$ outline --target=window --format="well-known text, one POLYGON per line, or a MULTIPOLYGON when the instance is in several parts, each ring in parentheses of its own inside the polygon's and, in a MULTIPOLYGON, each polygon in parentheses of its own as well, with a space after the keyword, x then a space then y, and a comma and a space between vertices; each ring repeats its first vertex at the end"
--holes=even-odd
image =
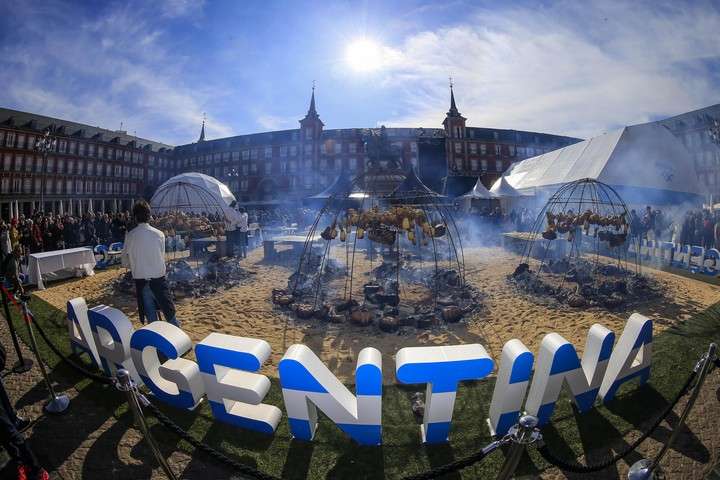
POLYGON ((49 173, 54 173, 55 159, 54 157, 48 157, 47 159, 46 168, 46 172, 49 173))
POLYGON ((221 159, 221 155, 219 153, 215 153, 213 156, 213 162, 216 164, 220 163, 221 159))
POLYGON ((481 167, 482 171, 487 171, 488 166, 487 164, 487 160, 483 159, 482 161, 481 159, 481 167))
POLYGON ((516 149, 515 145, 510 145, 509 148, 509 152, 510 156, 515 156, 516 154, 516 149))
POLYGON ((334 146, 334 150, 335 154, 338 154, 342 152, 342 143, 340 142, 336 142, 334 146))
MULTIPOLYGON (((357 158, 353 157, 350 157, 348 161, 349 169, 352 170, 356 170, 357 168, 357 158)), ((355 144, 350 144, 353 145, 355 144)))
POLYGON ((38 193, 41 192, 41 187, 42 189, 41 183, 41 179, 39 178, 35 178, 34 183, 34 192, 38 193))
POLYGON ((314 128, 310 127, 305 130, 305 138, 308 139, 312 139, 313 133, 313 129, 314 128))
POLYGON ((67 179, 65 183, 65 193, 72 193, 73 187, 73 182, 71 179, 67 179))
POLYGON ((258 149, 252 149, 250 158, 253 159, 257 159, 258 157, 258 149))
POLYGON ((286 157, 288 152, 288 147, 286 146, 281 146, 279 151, 280 157, 286 157))
POLYGON ((264 172, 266 175, 270 175, 272 172, 272 163, 268 162, 264 163, 264 172))
POLYGON ((240 182, 240 190, 243 191, 247 191, 249 186, 249 183, 247 179, 242 179, 240 182))
POLYGON ((7 172, 11 170, 12 161, 12 157, 9 153, 5 153, 3 157, 3 170, 7 172))
POLYGON ((471 170, 476 171, 478 170, 478 160, 476 159, 471 159, 471 170))
POLYGON ((480 153, 483 155, 487 154, 486 153, 486 148, 487 148, 486 144, 480 144, 480 153))
POLYGON ((6 132, 5 143, 5 145, 9 147, 13 147, 14 146, 15 138, 15 133, 13 132, 6 132))
POLYGON ((114 169, 114 176, 116 177, 120 177, 121 175, 122 168, 120 165, 116 165, 114 169))
POLYGON ((297 161, 293 160, 292 159, 289 163, 289 171, 293 173, 296 172, 297 168, 297 161))
POLYGON ((95 156, 95 148, 96 148, 95 144, 88 144, 87 155, 90 156, 95 156))
POLYGON ((249 173, 249 165, 247 164, 243 164, 242 167, 242 175, 247 176, 249 173))
POLYGON ((297 154, 297 146, 294 146, 294 145, 290 147, 290 155, 292 156, 296 156, 297 154))
POLYGON ((501 172, 503 171, 503 162, 500 160, 496 160, 495 165, 496 163, 496 171, 501 172))
MULTIPOLYGON (((349 152, 352 153, 356 153, 357 149, 357 144, 355 143, 350 143, 349 146, 349 152)), ((414 145, 416 150, 416 145, 415 143, 411 144, 414 145)))
POLYGON ((281 162, 280 163, 280 172, 281 174, 285 174, 287 170, 287 162, 283 161, 281 162))
POLYGON ((496 144, 495 147, 495 155, 498 156, 501 154, 501 146, 496 144))
POLYGON ((74 154, 76 153, 76 142, 74 141, 70 141, 69 144, 69 152, 67 153, 74 154))
POLYGON ((312 152, 312 145, 308 144, 304 146, 304 152, 306 155, 310 155, 312 152))
MULTIPOLYGON (((32 157, 28 155, 24 157, 24 170, 28 172, 31 172, 33 168, 33 157, 32 157)), ((16 156, 16 161, 20 164, 23 160, 22 161, 23 156, 19 155, 16 156)))
POLYGON ((0 180, 0 193, 9 193, 10 187, 10 179, 6 177, 5 177, 1 179, 0 180))
POLYGON ((470 153, 473 154, 477 154, 477 144, 475 143, 471 143, 469 144, 470 148, 470 153))
POLYGON ((462 127, 460 126, 456 126, 455 129, 455 137, 457 138, 461 138, 463 137, 462 132, 462 127))
POLYGON ((231 157, 233 161, 238 161, 240 158, 240 152, 238 151, 234 151, 233 153, 232 151, 231 157))
POLYGON ((456 154, 461 154, 462 152, 462 146, 461 142, 455 142, 454 145, 454 150, 456 154))
POLYGON ((25 135, 23 134, 18 134, 17 139, 17 147, 20 148, 25 148, 25 135))
POLYGON ((26 193, 31 193, 32 186, 32 182, 31 178, 28 177, 23 179, 23 192, 26 193))
POLYGON ((250 166, 251 172, 252 174, 256 174, 258 170, 256 162, 252 162, 250 166))
POLYGON ((242 153, 242 159, 245 160, 249 160, 250 156, 250 151, 248 150, 243 150, 242 153))
POLYGON ((272 157, 272 147, 265 147, 264 153, 264 157, 267 159, 273 158, 272 157))

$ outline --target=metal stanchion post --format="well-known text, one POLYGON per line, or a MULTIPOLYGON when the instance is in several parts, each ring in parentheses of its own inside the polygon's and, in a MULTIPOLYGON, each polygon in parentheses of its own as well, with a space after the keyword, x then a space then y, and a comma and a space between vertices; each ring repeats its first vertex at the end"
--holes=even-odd
POLYGON ((530 415, 526 415, 521 417, 517 425, 511 428, 509 434, 512 444, 496 480, 508 480, 512 478, 525 450, 527 445, 534 443, 542 438, 542 436, 538 428, 538 418, 530 415))
POLYGON ((715 343, 711 343, 707 352, 696 365, 695 370, 697 374, 697 381, 676 425, 675 425, 669 438, 658 453, 653 459, 643 459, 633 464, 628 472, 628 480, 652 480, 656 478, 656 474, 659 470, 659 464, 666 453, 681 431, 686 419, 695 403, 710 367, 713 363, 715 358, 717 347, 715 343))
POLYGON ((54 389, 48 375, 44 364, 40 356, 32 324, 33 318, 27 305, 30 296, 25 294, 21 296, 21 304, 24 320, 27 326, 32 350, 35 356, 38 365, 50 394, 50 400, 44 405, 44 410, 49 413, 62 413, 68 408, 70 401, 69 397, 64 394, 57 394, 54 389))
POLYGON ((16 373, 23 373, 31 369, 33 364, 32 360, 23 357, 22 353, 14 326, 12 323, 11 315, 9 309, 7 294, 4 290, 0 295, 2 298, 2 302, 4 311, 4 315, 7 322, 14 348, 18 357, 18 361, 12 366, 12 371, 16 373))
POLYGON ((130 376, 128 371, 124 369, 118 369, 116 376, 116 388, 126 393, 129 407, 133 413, 134 419, 153 454, 167 477, 171 480, 177 480, 178 477, 174 474, 165 458, 160 451, 150 432, 144 417, 140 401, 141 397, 146 403, 147 401, 137 390, 137 388, 130 376))

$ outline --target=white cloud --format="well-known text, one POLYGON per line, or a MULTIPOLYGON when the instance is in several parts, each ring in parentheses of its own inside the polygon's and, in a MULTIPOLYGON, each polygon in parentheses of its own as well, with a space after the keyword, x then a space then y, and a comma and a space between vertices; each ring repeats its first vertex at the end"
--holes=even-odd
POLYGON ((532 7, 473 12, 463 24, 408 36, 397 48, 400 52, 382 79, 384 86, 400 90, 401 114, 382 122, 388 125, 439 126, 448 107, 447 75, 454 76, 457 105, 471 125, 533 130, 587 137, 620 125, 641 122, 657 116, 670 115, 718 102, 718 84, 713 82, 714 73, 705 61, 720 58, 720 9, 709 3, 674 3, 562 2, 546 8, 532 7))
MULTIPOLYGON (((25 21, 27 43, 0 48, 6 67, 0 73, 0 81, 10 87, 0 92, 0 103, 25 110, 112 129, 123 123, 125 129, 143 137, 175 144, 194 141, 198 135, 203 112, 223 90, 203 85, 190 85, 184 82, 186 65, 183 57, 166 48, 162 40, 165 33, 160 26, 150 23, 148 11, 136 5, 126 5, 94 20, 88 19, 61 2, 39 11, 29 5, 18 9, 16 14, 25 21)), ((230 136, 234 131, 221 120, 209 116, 207 130, 208 138, 230 136)), ((179 15, 184 7, 175 5, 175 13, 179 15)), ((164 8, 172 1, 159 5, 164 8)))

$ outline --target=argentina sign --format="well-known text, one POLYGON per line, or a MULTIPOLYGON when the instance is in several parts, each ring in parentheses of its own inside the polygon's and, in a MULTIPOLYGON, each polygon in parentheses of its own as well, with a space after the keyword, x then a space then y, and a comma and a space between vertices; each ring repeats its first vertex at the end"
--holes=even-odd
MULTIPOLYGON (((481 344, 405 347, 395 353, 395 377, 400 384, 426 385, 425 408, 420 434, 424 443, 447 443, 452 427, 453 410, 460 382, 482 380, 496 371, 496 381, 487 420, 492 435, 502 436, 516 423, 520 413, 537 416, 541 425, 549 423, 562 390, 566 387, 579 411, 588 411, 599 401, 607 402, 614 398, 620 385, 636 378, 641 385, 649 380, 652 355, 653 321, 635 312, 628 320, 616 343, 614 332, 598 324, 591 326, 581 358, 575 346, 555 332, 543 336, 536 356, 517 338, 504 343, 497 372, 494 361, 481 344)), ((194 348, 191 339, 180 327, 164 322, 155 322, 135 330, 127 316, 117 309, 102 305, 89 308, 82 297, 67 302, 67 323, 72 351, 88 354, 96 365, 111 376, 120 368, 126 369, 138 384, 144 384, 158 400, 178 408, 192 410, 206 397, 215 419, 246 429, 273 435, 284 415, 278 406, 262 403, 271 386, 268 376, 257 373, 272 353, 266 340, 212 332, 194 346, 196 362, 183 357, 194 348)), ((362 349, 357 356, 354 394, 345 386, 309 347, 296 343, 288 348, 278 365, 278 374, 289 428, 294 438, 312 441, 318 426, 318 409, 348 436, 361 445, 380 445, 382 441, 382 352, 371 346, 362 349)))

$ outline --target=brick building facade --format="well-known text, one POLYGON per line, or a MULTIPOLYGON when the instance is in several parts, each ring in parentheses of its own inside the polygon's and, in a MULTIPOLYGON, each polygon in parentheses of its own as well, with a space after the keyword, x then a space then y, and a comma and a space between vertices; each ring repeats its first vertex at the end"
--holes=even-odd
POLYGON ((0 215, 5 219, 9 217, 11 201, 17 201, 21 213, 27 214, 41 209, 40 198, 44 199, 43 210, 59 212, 96 210, 128 209, 133 199, 146 195, 155 187, 172 175, 171 146, 129 135, 121 131, 112 131, 58 119, 6 109, 0 109, 0 215), (36 148, 36 142, 49 130, 56 146, 47 154, 47 162, 36 148))
MULTIPOLYGON (((316 108, 315 96, 313 91, 308 111, 297 129, 261 133, 210 140, 205 140, 202 133, 199 142, 176 147, 173 153, 174 162, 179 172, 198 171, 215 177, 226 183, 241 202, 262 203, 291 203, 321 191, 334 181, 343 167, 354 174, 365 169, 369 159, 365 147, 371 131, 364 128, 338 129, 325 129, 316 108)), ((451 105, 441 129, 413 128, 386 128, 385 133, 404 164, 416 166, 423 181, 433 188, 453 195, 463 193, 473 186, 478 177, 489 187, 511 163, 574 143, 580 139, 532 132, 469 127, 457 108, 452 90, 451 105)))

